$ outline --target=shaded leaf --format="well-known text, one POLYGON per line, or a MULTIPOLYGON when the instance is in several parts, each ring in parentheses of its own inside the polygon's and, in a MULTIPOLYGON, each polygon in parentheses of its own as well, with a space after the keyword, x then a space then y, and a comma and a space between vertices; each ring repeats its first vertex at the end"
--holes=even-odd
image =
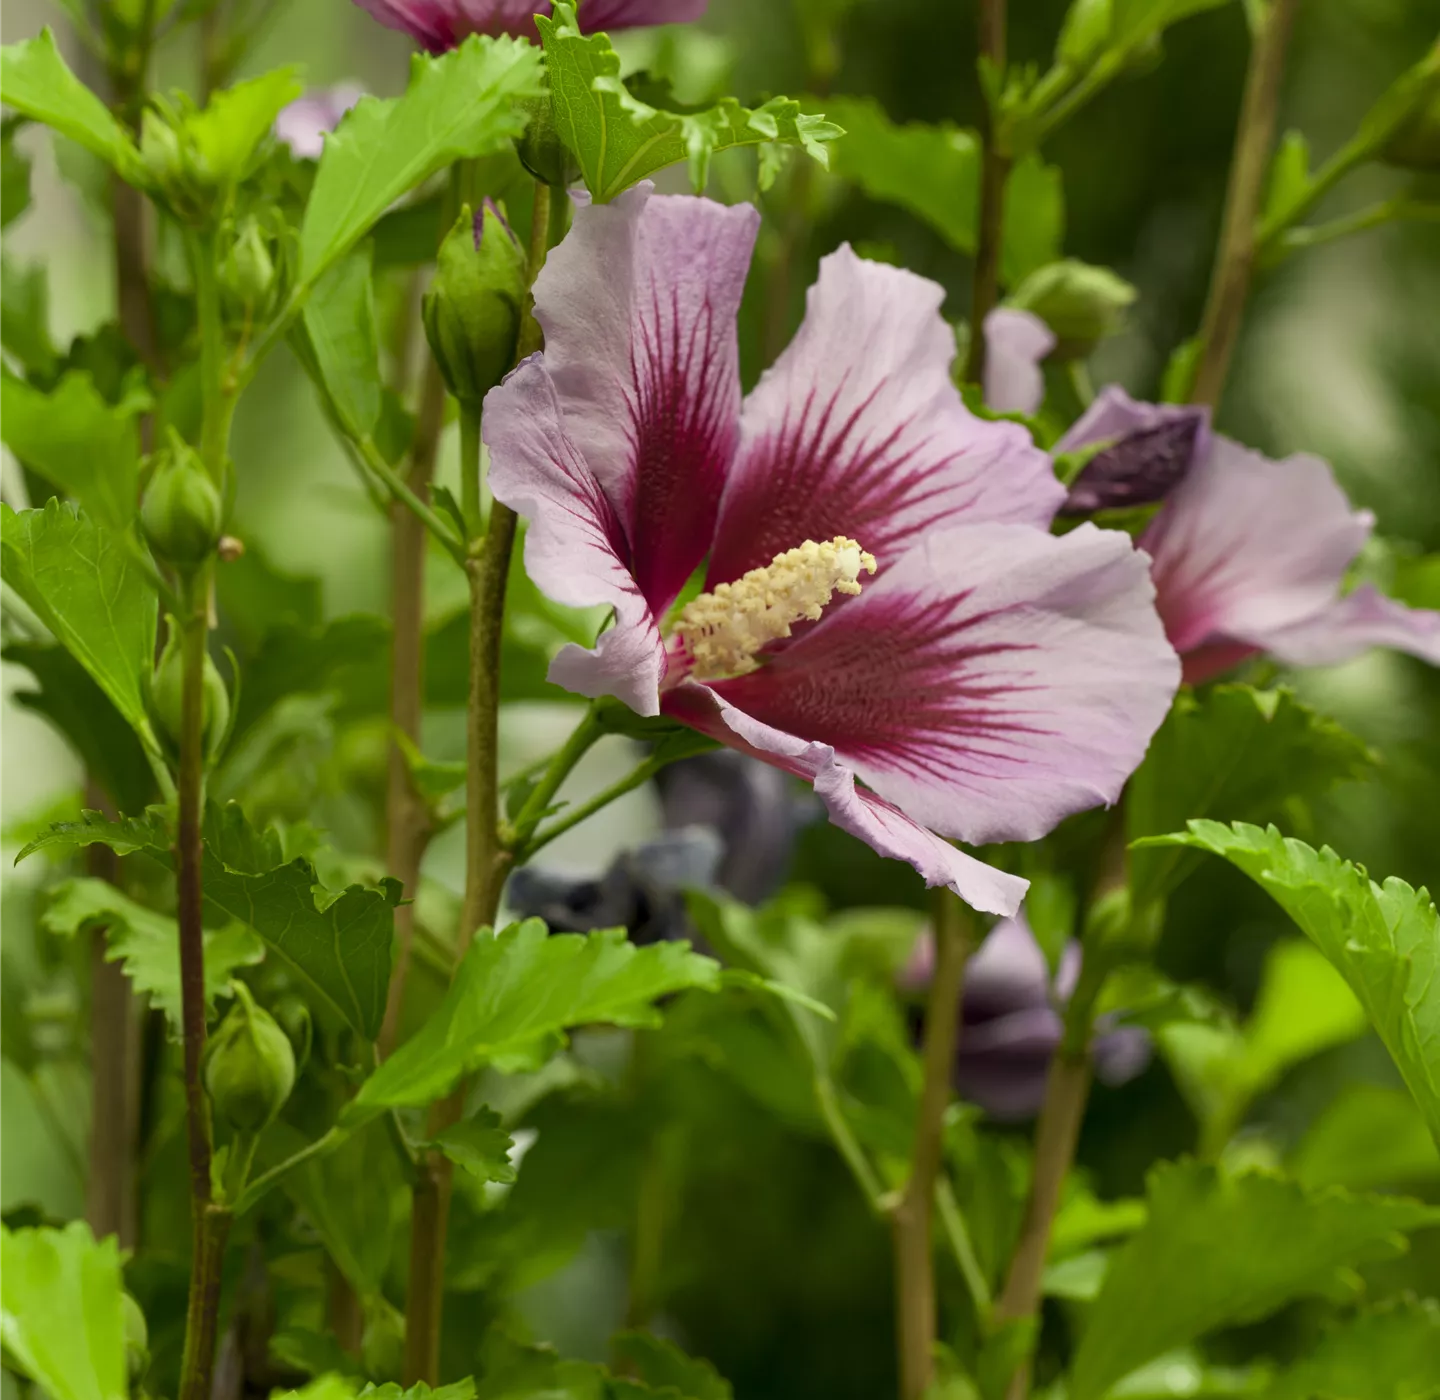
POLYGON ((1267 890, 1338 969, 1360 1001, 1440 1143, 1440 918, 1427 892, 1392 877, 1381 886, 1370 880, 1362 868, 1344 861, 1327 848, 1317 852, 1300 841, 1284 838, 1279 831, 1238 823, 1231 827, 1212 821, 1192 821, 1188 833, 1156 838, 1157 843, 1180 844, 1221 855, 1267 890))
POLYGON ((147 715, 143 695, 155 654, 157 607, 154 591, 114 534, 103 530, 73 506, 53 499, 42 509, 17 512, 0 503, 0 562, 5 580, 102 688, 149 749, 159 752, 147 715))
POLYGON ((1074 1365, 1070 1393, 1074 1400, 1098 1400, 1115 1383, 1147 1361, 1220 1326, 1255 1320, 1295 1297, 1325 1289, 1338 1269, 1404 1249, 1403 1232, 1440 1222, 1440 1208, 1398 1198, 1353 1195, 1337 1189, 1313 1191, 1269 1174, 1232 1174, 1199 1162, 1164 1163, 1151 1172, 1148 1184, 1148 1217, 1144 1226, 1112 1256, 1103 1287, 1091 1311, 1074 1365))
POLYGON ((371 274, 371 247, 366 243, 335 263, 319 280, 304 310, 303 325, 310 353, 301 357, 316 377, 345 433, 357 439, 370 438, 379 420, 383 396, 371 274))
POLYGON ((124 1400, 128 1393, 119 1248, 113 1236, 97 1244, 88 1225, 76 1221, 63 1229, 0 1229, 0 1336, 8 1358, 54 1400, 124 1400))
POLYGON ((485 1105, 469 1117, 443 1130, 432 1142, 448 1157, 480 1181, 508 1183, 516 1180, 517 1173, 509 1158, 509 1154, 514 1145, 512 1137, 502 1126, 500 1114, 485 1105))
POLYGON ((1058 260, 1062 252, 1065 218, 1063 179, 1058 167, 1044 162, 1037 153, 1031 152, 1020 159, 1011 170, 1007 179, 1003 216, 1001 256, 1001 281, 1008 286, 1016 286, 1034 271, 1058 260))
POLYGON ((459 1079, 487 1062, 506 1067, 532 1067, 559 1044, 570 1027, 598 1023, 648 1028, 661 1022, 654 1004, 661 997, 688 987, 716 988, 721 973, 718 964, 689 950, 688 944, 667 942, 639 948, 626 941, 623 930, 549 936, 544 923, 532 918, 492 936, 478 936, 465 957, 443 1001, 424 1026, 366 1081, 344 1114, 349 1121, 362 1121, 390 1107, 425 1105, 447 1094, 459 1079))
POLYGON ((50 337, 48 310, 48 281, 45 266, 38 263, 21 268, 12 259, 0 257, 0 344, 27 373, 47 376, 53 373, 58 355, 50 337))
POLYGON ((841 129, 821 116, 804 114, 797 101, 777 96, 752 112, 728 97, 707 110, 684 113, 657 109, 632 94, 620 78, 620 61, 605 33, 582 35, 576 22, 574 5, 558 0, 552 16, 536 17, 544 47, 557 129, 578 161, 587 186, 597 202, 606 202, 648 175, 681 161, 688 161, 692 184, 698 193, 705 186, 711 157, 717 152, 737 146, 777 143, 798 146, 823 165, 828 162, 827 144, 840 135, 841 129))
POLYGON ((1322 1395, 1327 1400, 1428 1400, 1440 1391, 1440 1304, 1433 1300, 1402 1299, 1359 1315, 1344 1324, 1328 1328, 1309 1356, 1286 1369, 1266 1394, 1266 1400, 1307 1400, 1322 1395))
POLYGON ((1353 1189, 1371 1189, 1432 1180, 1440 1175, 1440 1153, 1413 1098, 1402 1089, 1360 1083, 1342 1090, 1309 1128, 1289 1159, 1288 1168, 1297 1179, 1311 1186, 1340 1185, 1353 1189))
POLYGON ((31 162, 17 147, 14 140, 14 128, 11 121, 6 121, 0 141, 0 228, 7 227, 29 208, 31 201, 31 162))
POLYGON ((523 131, 524 117, 514 99, 539 95, 542 89, 540 53, 522 39, 472 36, 441 58, 414 56, 407 93, 393 100, 368 97, 352 108, 326 140, 301 227, 299 281, 312 285, 335 261, 346 254, 395 200, 453 161, 485 155, 523 131))
POLYGON ((687 1400, 733 1400, 733 1389, 707 1360, 689 1356, 672 1342, 643 1331, 625 1331, 612 1338, 612 1347, 617 1363, 647 1385, 671 1391, 687 1400))

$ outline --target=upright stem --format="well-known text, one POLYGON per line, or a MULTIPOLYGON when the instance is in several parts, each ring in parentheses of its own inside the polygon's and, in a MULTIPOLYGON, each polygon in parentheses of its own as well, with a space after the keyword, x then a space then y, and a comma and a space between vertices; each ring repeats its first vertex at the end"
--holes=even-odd
MULTIPOLYGON (((397 736, 402 735, 418 745, 423 704, 424 678, 424 569, 428 542, 426 525, 404 503, 395 500, 390 506, 392 579, 392 654, 390 694, 391 734, 388 757, 386 812, 387 824, 387 872, 399 880, 412 901, 417 889, 421 861, 430 836, 428 808, 414 787, 407 758, 397 736)), ((427 503, 444 416, 445 388, 437 365, 431 357, 427 364, 414 446, 406 474, 407 487, 427 503)), ((408 902, 395 909, 397 953, 378 1045, 381 1056, 395 1048, 413 948, 414 905, 408 902)))
POLYGON ((1256 262, 1259 217, 1275 130, 1288 42, 1299 0, 1270 0, 1254 38, 1231 166, 1220 240, 1200 332, 1201 350, 1191 397, 1195 403, 1218 405, 1240 328, 1256 262))
MULTIPOLYGON (((466 567, 470 585, 470 658, 467 732, 466 886, 456 953, 463 957, 479 928, 493 922, 512 856, 501 833, 499 810, 499 737, 500 660, 506 588, 517 523, 513 510, 493 500, 485 536, 472 541, 466 567)), ((404 1371, 406 1384, 437 1384, 443 1308, 445 1249, 453 1166, 443 1154, 431 1152, 419 1163, 413 1195, 404 1371)), ((526 284, 532 287, 548 250, 551 207, 550 187, 536 180, 526 284)), ((463 483, 473 476, 478 499, 480 437, 478 415, 461 432, 466 454, 460 464, 463 483)), ((432 1135, 458 1120, 463 1107, 464 1085, 431 1109, 430 1124, 432 1135)), ((528 305, 517 345, 517 361, 538 349, 543 337, 528 305)), ((476 410, 461 406, 466 416, 476 410)))
MULTIPOLYGON (((982 382, 986 353, 984 322, 997 303, 1003 231, 1005 188, 1010 166, 1010 157, 1000 149, 994 111, 986 111, 981 167, 979 221, 972 279, 971 332, 964 377, 970 383, 982 382)), ((979 53, 1003 79, 1006 60, 1006 0, 982 0, 979 9, 979 53)))
POLYGON ((897 1299, 897 1333, 901 1400, 920 1400, 931 1383, 937 1320, 932 1247, 932 1221, 936 1184, 941 1169, 944 1114, 950 1098, 959 1022, 959 1008, 965 964, 970 950, 968 918, 961 903, 947 891, 938 892, 934 908, 935 966, 926 1007, 923 1054, 923 1077, 911 1173, 902 1196, 895 1209, 893 1222, 897 1299))

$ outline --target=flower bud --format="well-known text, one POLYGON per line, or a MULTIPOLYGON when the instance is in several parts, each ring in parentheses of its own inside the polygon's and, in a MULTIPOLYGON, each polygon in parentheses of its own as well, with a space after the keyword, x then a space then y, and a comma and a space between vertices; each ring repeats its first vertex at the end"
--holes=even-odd
POLYGON ((192 570, 211 554, 221 537, 224 511, 220 493, 210 478, 197 454, 174 434, 169 447, 158 456, 141 507, 141 525, 148 543, 158 558, 184 573, 192 570))
POLYGON ((257 1133, 274 1119, 290 1095, 295 1079, 295 1056, 289 1039, 270 1014, 256 1004, 245 984, 235 982, 235 1002, 211 1042, 204 1069, 205 1086, 218 1113, 236 1132, 257 1133))
POLYGON ((247 217, 224 256, 221 272, 224 291, 243 309, 260 310, 265 306, 276 280, 275 267, 268 244, 256 220, 247 217))
POLYGON ((490 388, 497 384, 513 365, 526 291, 524 254, 508 225, 494 205, 488 200, 474 217, 467 206, 439 250, 436 272, 422 303, 422 315, 427 338, 448 388, 462 404, 477 408, 490 388))
POLYGON ((128 1292, 122 1292, 121 1298, 124 1344, 128 1373, 132 1386, 143 1375, 149 1364, 148 1331, 146 1320, 138 1303, 128 1292))
POLYGON ((1008 300, 1008 305, 1034 313, 1049 325, 1059 342, 1052 356, 1058 359, 1083 358, 1102 339, 1118 331, 1123 311, 1136 299, 1136 289, 1109 270, 1070 258, 1044 266, 1027 276, 1008 300))
POLYGON ((1392 166, 1424 172, 1440 171, 1440 87, 1437 87, 1386 140, 1379 150, 1379 159, 1392 166))
POLYGON ((148 188, 180 221, 199 226, 209 219, 215 196, 215 185, 205 168, 205 163, 187 130, 184 112, 157 95, 142 116, 140 142, 141 158, 146 170, 148 188))
POLYGON ((542 96, 523 100, 518 105, 529 114, 525 131, 515 142, 517 155, 527 170, 538 179, 557 190, 564 191, 579 178, 580 170, 576 158, 560 137, 555 121, 553 99, 548 92, 542 96))
MULTIPOLYGON (((163 736, 174 750, 179 746, 183 719, 183 662, 180 625, 173 617, 169 622, 169 634, 149 687, 150 711, 163 736)), ((230 713, 230 699, 223 679, 207 651, 205 658, 203 681, 203 749, 208 761, 213 760, 228 730, 230 713)))

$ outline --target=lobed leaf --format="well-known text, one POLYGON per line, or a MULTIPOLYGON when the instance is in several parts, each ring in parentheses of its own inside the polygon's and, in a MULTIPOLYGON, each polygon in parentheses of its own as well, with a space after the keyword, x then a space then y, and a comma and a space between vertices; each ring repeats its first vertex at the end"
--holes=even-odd
POLYGON ((300 237, 300 282, 312 285, 358 242, 394 201, 452 162, 489 154, 523 131, 525 118, 516 101, 543 92, 540 53, 523 39, 472 36, 438 59, 415 55, 406 94, 396 99, 363 98, 328 136, 305 211, 300 237))
POLYGON ((517 1173, 508 1156, 515 1144, 511 1136, 502 1126, 500 1114, 484 1105, 468 1118, 445 1128, 432 1142, 452 1161, 482 1182, 510 1183, 516 1181, 517 1173))
POLYGON ((632 94, 620 78, 620 60, 605 33, 582 34, 575 19, 575 5, 558 0, 551 16, 538 16, 557 129, 578 160, 586 185, 597 202, 607 202, 651 173, 686 160, 696 193, 704 189, 712 155, 737 146, 796 145, 823 165, 828 163, 828 144, 841 135, 841 128, 817 115, 803 113, 798 101, 780 96, 751 111, 730 97, 705 110, 685 113, 655 108, 632 94))
POLYGON ((1114 1254, 1076 1355, 1069 1393, 1073 1400, 1099 1400, 1114 1384, 1146 1362, 1213 1329, 1262 1317, 1292 1298, 1325 1290, 1339 1270, 1369 1258, 1388 1256, 1404 1248, 1403 1233, 1440 1222, 1440 1209, 1420 1202, 1391 1197, 1353 1195, 1335 1188, 1316 1191, 1264 1173, 1232 1174, 1209 1164, 1188 1161, 1162 1164, 1149 1175, 1147 1223, 1114 1254))
POLYGON ((1153 839, 1156 845, 1180 845, 1222 856, 1265 888, 1339 971, 1362 1004, 1440 1144, 1440 918, 1428 893, 1393 877, 1380 886, 1370 880, 1362 868, 1343 860, 1327 847, 1318 852, 1298 840, 1284 838, 1277 829, 1201 820, 1189 822, 1189 832, 1153 839))
POLYGON ((661 1018, 653 1003, 663 996, 692 986, 713 989, 719 985, 720 965, 689 950, 688 944, 667 942, 639 948, 626 941, 622 930, 548 936, 545 923, 532 918, 492 936, 479 936, 468 951, 442 1003, 418 1033, 391 1056, 361 1088, 345 1113, 345 1121, 360 1122, 391 1107, 422 1106, 445 1096, 463 1076, 485 1064, 532 1067, 576 1026, 599 1023, 638 1027, 656 1026, 661 1018))

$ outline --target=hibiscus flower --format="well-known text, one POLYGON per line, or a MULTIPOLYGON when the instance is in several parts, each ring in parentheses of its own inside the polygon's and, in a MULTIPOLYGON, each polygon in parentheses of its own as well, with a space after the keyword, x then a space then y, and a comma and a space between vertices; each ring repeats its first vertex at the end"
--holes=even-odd
POLYGON ((644 716, 665 715, 811 782, 835 824, 987 912, 1014 913, 1027 883, 960 852, 941 836, 977 843, 1040 838, 1068 813, 1114 800, 1170 705, 1179 670, 1154 610, 1146 565, 1125 536, 1084 525, 1057 539, 1046 529, 1065 492, 1023 428, 971 416, 949 378, 954 338, 940 315, 943 289, 906 271, 862 260, 846 246, 824 259, 794 341, 742 402, 735 323, 759 219, 756 210, 692 197, 659 197, 644 183, 605 206, 584 206, 535 285, 545 345, 486 397, 483 423, 493 495, 530 520, 524 560, 533 580, 558 603, 612 606, 615 620, 592 651, 570 646, 551 663, 551 680, 583 696, 615 696, 644 716), (703 564, 702 593, 675 606, 703 564))
MULTIPOLYGON (((405 32, 432 55, 448 51, 472 33, 534 38, 536 33, 533 21, 535 14, 549 15, 551 8, 549 0, 355 0, 384 26, 405 32)), ((586 33, 691 21, 702 16, 708 0, 584 0, 578 11, 579 24, 586 33)))

